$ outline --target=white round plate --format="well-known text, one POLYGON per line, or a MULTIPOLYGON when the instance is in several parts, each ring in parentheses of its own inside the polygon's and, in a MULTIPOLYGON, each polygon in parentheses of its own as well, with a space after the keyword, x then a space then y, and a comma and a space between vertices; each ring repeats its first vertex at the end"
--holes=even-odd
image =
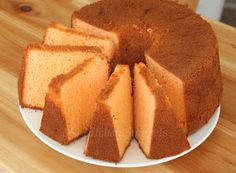
POLYGON ((205 141, 207 137, 211 134, 216 125, 219 118, 220 112, 220 106, 219 106, 210 120, 200 129, 195 133, 189 136, 188 140, 191 146, 191 148, 177 155, 172 156, 163 158, 162 159, 152 160, 146 158, 138 146, 137 142, 134 140, 132 140, 131 144, 128 148, 123 158, 119 163, 115 163, 97 160, 90 157, 86 157, 83 153, 84 148, 87 136, 83 136, 83 137, 68 145, 62 145, 51 139, 39 131, 42 115, 42 111, 24 108, 20 107, 20 111, 23 118, 26 123, 31 130, 39 139, 52 148, 57 151, 69 157, 85 162, 97 165, 111 167, 135 167, 148 166, 158 164, 172 160, 182 156, 188 153, 197 147, 203 142, 205 141))

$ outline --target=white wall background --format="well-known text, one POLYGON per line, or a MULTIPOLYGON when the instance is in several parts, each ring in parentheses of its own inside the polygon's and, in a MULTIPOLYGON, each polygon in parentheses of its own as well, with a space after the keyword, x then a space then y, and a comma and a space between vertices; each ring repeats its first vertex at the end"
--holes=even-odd
POLYGON ((219 20, 220 20, 223 9, 224 4, 225 0, 200 0, 197 8, 197 13, 198 13, 202 15, 206 16, 212 19, 219 20))

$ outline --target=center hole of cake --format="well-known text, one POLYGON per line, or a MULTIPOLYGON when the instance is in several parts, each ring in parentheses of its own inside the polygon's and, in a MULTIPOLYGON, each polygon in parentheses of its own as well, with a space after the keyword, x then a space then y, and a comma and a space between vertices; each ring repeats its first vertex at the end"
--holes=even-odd
POLYGON ((152 40, 148 31, 148 29, 141 27, 137 27, 139 26, 135 25, 132 27, 123 27, 122 29, 122 33, 120 36, 119 50, 119 54, 117 59, 117 63, 130 65, 130 67, 133 67, 135 63, 144 62, 145 62, 144 52, 151 46, 152 42, 152 40))

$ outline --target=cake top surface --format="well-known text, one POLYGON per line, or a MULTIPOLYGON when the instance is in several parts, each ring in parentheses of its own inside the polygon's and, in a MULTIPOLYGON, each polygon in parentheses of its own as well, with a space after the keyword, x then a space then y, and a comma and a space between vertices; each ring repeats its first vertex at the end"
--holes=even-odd
POLYGON ((185 17, 194 14, 193 10, 188 9, 186 5, 180 5, 172 1, 154 0, 146 0, 148 1, 140 0, 122 0, 124 1, 116 0, 103 0, 86 6, 75 12, 73 16, 79 18, 96 26, 99 26, 105 29, 109 30, 109 29, 113 30, 115 27, 119 27, 126 24, 128 25, 133 24, 143 24, 148 23, 149 25, 152 23, 156 25, 159 23, 166 24, 173 21, 184 18, 185 17), (99 16, 99 20, 95 18, 99 16), (151 19, 156 19, 154 20, 151 19))
MULTIPOLYGON (((122 41, 130 32, 131 36, 136 30, 140 31, 139 34, 145 39, 140 39, 134 36, 130 44, 138 45, 141 41, 151 39, 153 44, 145 43, 140 47, 145 47, 145 54, 149 56, 159 63, 160 65, 180 78, 192 78, 192 76, 197 75, 196 72, 204 69, 211 64, 213 64, 218 57, 218 48, 215 35, 210 25, 197 14, 185 5, 181 5, 173 1, 167 0, 122 0, 103 0, 86 6, 73 13, 72 19, 78 19, 102 29, 116 33, 120 36, 122 45, 129 41, 128 38, 126 41, 122 41)), ((126 58, 131 58, 128 53, 126 58)), ((137 47, 139 50, 140 46, 137 47)))

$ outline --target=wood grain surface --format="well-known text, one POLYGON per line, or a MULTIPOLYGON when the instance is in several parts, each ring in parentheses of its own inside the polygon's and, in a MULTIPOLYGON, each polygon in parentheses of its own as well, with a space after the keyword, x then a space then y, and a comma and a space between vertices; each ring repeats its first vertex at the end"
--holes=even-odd
POLYGON ((118 169, 96 166, 71 159, 55 151, 43 143, 28 129, 19 112, 18 107, 17 80, 22 60, 22 55, 23 49, 28 43, 35 42, 41 42, 45 29, 49 22, 53 20, 60 22, 70 27, 70 17, 73 11, 86 4, 93 1, 84 0, 80 1, 76 0, 50 0, 0 0, 0 172, 9 173, 23 173, 28 172, 37 173, 41 172, 45 173, 54 172, 67 172, 71 173, 76 172, 91 172, 95 173, 100 172, 136 172, 140 173, 149 172, 161 172, 165 173, 182 172, 199 172, 224 173, 236 172, 236 29, 218 22, 213 21, 209 21, 216 33, 219 42, 221 66, 224 85, 224 91, 222 101, 222 112, 216 128, 207 140, 195 150, 188 154, 178 159, 162 164, 154 166, 140 168, 118 169))

